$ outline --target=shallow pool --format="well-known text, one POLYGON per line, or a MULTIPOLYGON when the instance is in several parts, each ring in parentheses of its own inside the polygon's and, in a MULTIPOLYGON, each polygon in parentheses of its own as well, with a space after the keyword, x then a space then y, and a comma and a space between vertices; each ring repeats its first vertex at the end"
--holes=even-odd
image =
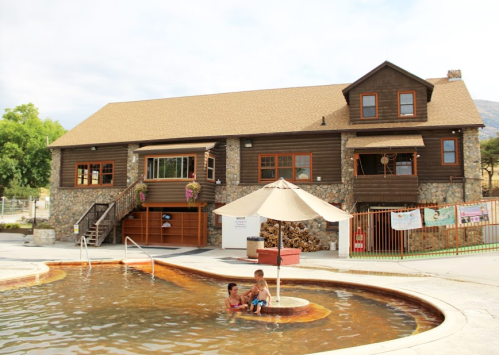
MULTIPOLYGON (((0 293, 0 353, 5 354, 145 354, 165 353, 186 354, 303 354, 368 344, 407 336, 433 328, 441 322, 438 315, 395 297, 389 297, 351 288, 331 288, 323 286, 283 286, 280 295, 307 299, 330 310, 331 314, 323 319, 306 323, 290 323, 264 322, 261 316, 225 311, 223 301, 227 296, 226 283, 162 266, 156 266, 156 277, 153 281, 149 274, 133 268, 120 265, 94 267, 90 273, 87 267, 51 268, 50 279, 59 280, 37 286, 8 290, 0 293)), ((251 284, 239 284, 241 292, 251 284)), ((271 286, 271 292, 275 293, 275 288, 271 286)))

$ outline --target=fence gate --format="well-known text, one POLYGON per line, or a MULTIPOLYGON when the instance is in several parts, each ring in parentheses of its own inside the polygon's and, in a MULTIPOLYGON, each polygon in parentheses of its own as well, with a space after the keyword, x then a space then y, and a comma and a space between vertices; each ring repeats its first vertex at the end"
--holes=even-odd
POLYGON ((499 250, 499 199, 446 205, 422 205, 418 207, 407 208, 393 207, 371 207, 368 212, 353 214, 350 235, 350 256, 354 258, 419 258, 432 256, 455 255, 495 250, 499 250))

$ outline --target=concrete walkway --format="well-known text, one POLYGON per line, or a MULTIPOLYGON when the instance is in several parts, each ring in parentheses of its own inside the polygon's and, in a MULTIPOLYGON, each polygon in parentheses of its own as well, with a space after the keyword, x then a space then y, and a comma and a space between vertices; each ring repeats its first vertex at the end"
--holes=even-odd
MULTIPOLYGON (((387 354, 408 355, 459 354, 488 355, 499 354, 499 252, 420 260, 385 261, 338 259, 337 252, 322 251, 313 253, 302 253, 300 265, 281 267, 281 278, 328 280, 359 283, 398 290, 425 300, 442 310, 446 318, 443 324, 433 330, 413 336, 386 342, 329 352, 333 354, 387 354)), ((44 261, 71 261, 80 260, 80 248, 71 243, 61 243, 38 247, 32 245, 30 237, 20 235, 0 233, 0 280, 10 279, 43 272, 46 267, 44 261)), ((217 248, 146 248, 147 252, 157 259, 169 263, 233 277, 236 282, 239 277, 252 277, 255 269, 262 268, 267 278, 276 278, 276 267, 257 264, 243 260, 246 256, 246 250, 224 250, 217 248)), ((89 248, 91 260, 119 260, 125 258, 124 245, 104 245, 98 248, 89 248)), ((144 259, 144 254, 135 248, 128 251, 129 259, 144 259)))

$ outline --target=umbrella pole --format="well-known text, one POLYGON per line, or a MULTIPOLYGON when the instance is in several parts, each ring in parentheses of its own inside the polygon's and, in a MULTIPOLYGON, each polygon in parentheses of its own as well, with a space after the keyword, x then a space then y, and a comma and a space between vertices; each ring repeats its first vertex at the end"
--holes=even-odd
POLYGON ((280 253, 282 241, 281 228, 282 221, 279 221, 279 227, 278 246, 277 265, 277 287, 276 302, 280 302, 280 272, 281 258, 280 253))

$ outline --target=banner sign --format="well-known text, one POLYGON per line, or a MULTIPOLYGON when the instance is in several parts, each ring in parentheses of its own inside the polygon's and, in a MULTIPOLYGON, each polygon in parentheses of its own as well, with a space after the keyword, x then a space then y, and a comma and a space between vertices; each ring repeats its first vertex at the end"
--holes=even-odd
POLYGON ((391 212, 391 225, 392 229, 397 230, 406 230, 417 229, 422 228, 422 223, 420 211, 419 209, 415 209, 415 210, 407 212, 391 212))
POLYGON ((461 224, 471 223, 488 222, 489 220, 489 214, 486 202, 474 205, 466 205, 458 206, 459 222, 461 224))
POLYGON ((424 210, 424 220, 425 226, 429 227, 450 225, 456 224, 454 207, 446 207, 435 210, 434 209, 426 208, 424 210))

